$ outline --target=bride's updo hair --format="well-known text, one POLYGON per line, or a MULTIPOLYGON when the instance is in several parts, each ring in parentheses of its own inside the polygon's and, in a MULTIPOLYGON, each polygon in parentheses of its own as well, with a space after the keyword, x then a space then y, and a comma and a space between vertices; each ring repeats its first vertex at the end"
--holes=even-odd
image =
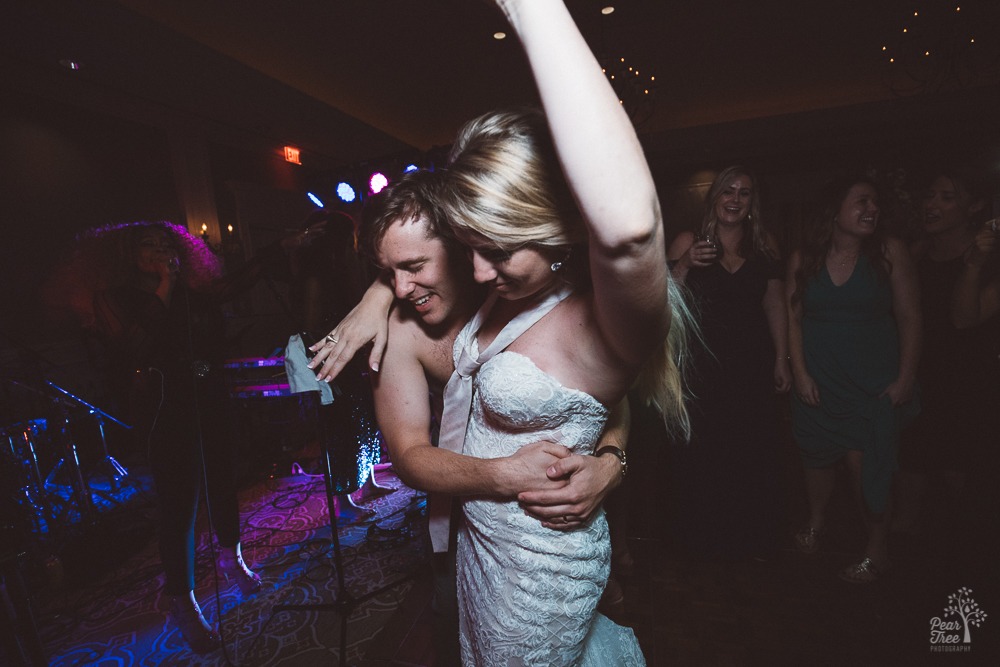
POLYGON ((587 234, 578 209, 563 176, 544 115, 539 109, 526 108, 488 113, 469 122, 461 129, 449 155, 446 177, 449 194, 445 202, 447 217, 456 230, 469 230, 489 239, 501 249, 510 252, 526 245, 545 246, 569 246, 586 241, 587 234))

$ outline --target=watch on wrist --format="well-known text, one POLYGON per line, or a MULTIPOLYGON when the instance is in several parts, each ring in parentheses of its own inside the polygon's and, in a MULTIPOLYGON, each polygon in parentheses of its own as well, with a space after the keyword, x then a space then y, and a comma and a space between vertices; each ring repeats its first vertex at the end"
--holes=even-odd
POLYGON ((621 475, 623 479, 626 475, 628 468, 627 460, 625 451, 618 447, 611 445, 607 445, 595 451, 593 455, 597 457, 610 453, 616 457, 621 465, 621 475))

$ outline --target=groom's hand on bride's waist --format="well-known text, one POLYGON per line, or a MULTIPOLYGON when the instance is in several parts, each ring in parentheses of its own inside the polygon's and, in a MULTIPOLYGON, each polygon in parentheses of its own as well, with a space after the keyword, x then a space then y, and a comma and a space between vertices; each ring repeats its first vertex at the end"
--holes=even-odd
POLYGON ((616 457, 600 457, 577 455, 569 455, 552 463, 546 471, 550 484, 543 488, 521 492, 518 496, 518 501, 527 514, 541 521, 544 526, 557 530, 568 530, 577 528, 589 521, 609 492, 619 484, 621 479, 620 465, 616 457))

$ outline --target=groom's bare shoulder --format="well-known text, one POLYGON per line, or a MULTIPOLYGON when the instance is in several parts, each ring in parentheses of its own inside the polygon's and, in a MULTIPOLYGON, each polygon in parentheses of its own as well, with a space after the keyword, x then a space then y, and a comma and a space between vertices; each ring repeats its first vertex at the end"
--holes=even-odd
POLYGON ((396 308, 390 317, 388 335, 388 348, 387 353, 396 358, 417 361, 423 369, 429 386, 432 390, 439 389, 446 383, 454 368, 452 354, 454 340, 457 333, 456 327, 443 327, 435 328, 427 327, 418 317, 408 316, 403 309, 396 308))

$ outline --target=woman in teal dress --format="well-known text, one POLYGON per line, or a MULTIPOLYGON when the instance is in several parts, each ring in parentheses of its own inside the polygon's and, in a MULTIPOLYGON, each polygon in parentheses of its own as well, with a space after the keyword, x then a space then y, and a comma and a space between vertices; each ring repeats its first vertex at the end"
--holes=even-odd
POLYGON ((789 344, 795 391, 792 403, 793 432, 802 454, 810 512, 809 523, 794 537, 799 551, 815 553, 825 522, 825 512, 835 484, 834 464, 845 459, 867 524, 868 544, 861 560, 840 572, 841 578, 854 583, 871 583, 889 568, 887 544, 890 484, 897 465, 896 451, 900 426, 919 409, 914 394, 921 331, 917 280, 907 248, 900 240, 880 235, 878 196, 875 184, 864 177, 840 179, 829 188, 800 249, 791 255, 788 268, 789 344))

